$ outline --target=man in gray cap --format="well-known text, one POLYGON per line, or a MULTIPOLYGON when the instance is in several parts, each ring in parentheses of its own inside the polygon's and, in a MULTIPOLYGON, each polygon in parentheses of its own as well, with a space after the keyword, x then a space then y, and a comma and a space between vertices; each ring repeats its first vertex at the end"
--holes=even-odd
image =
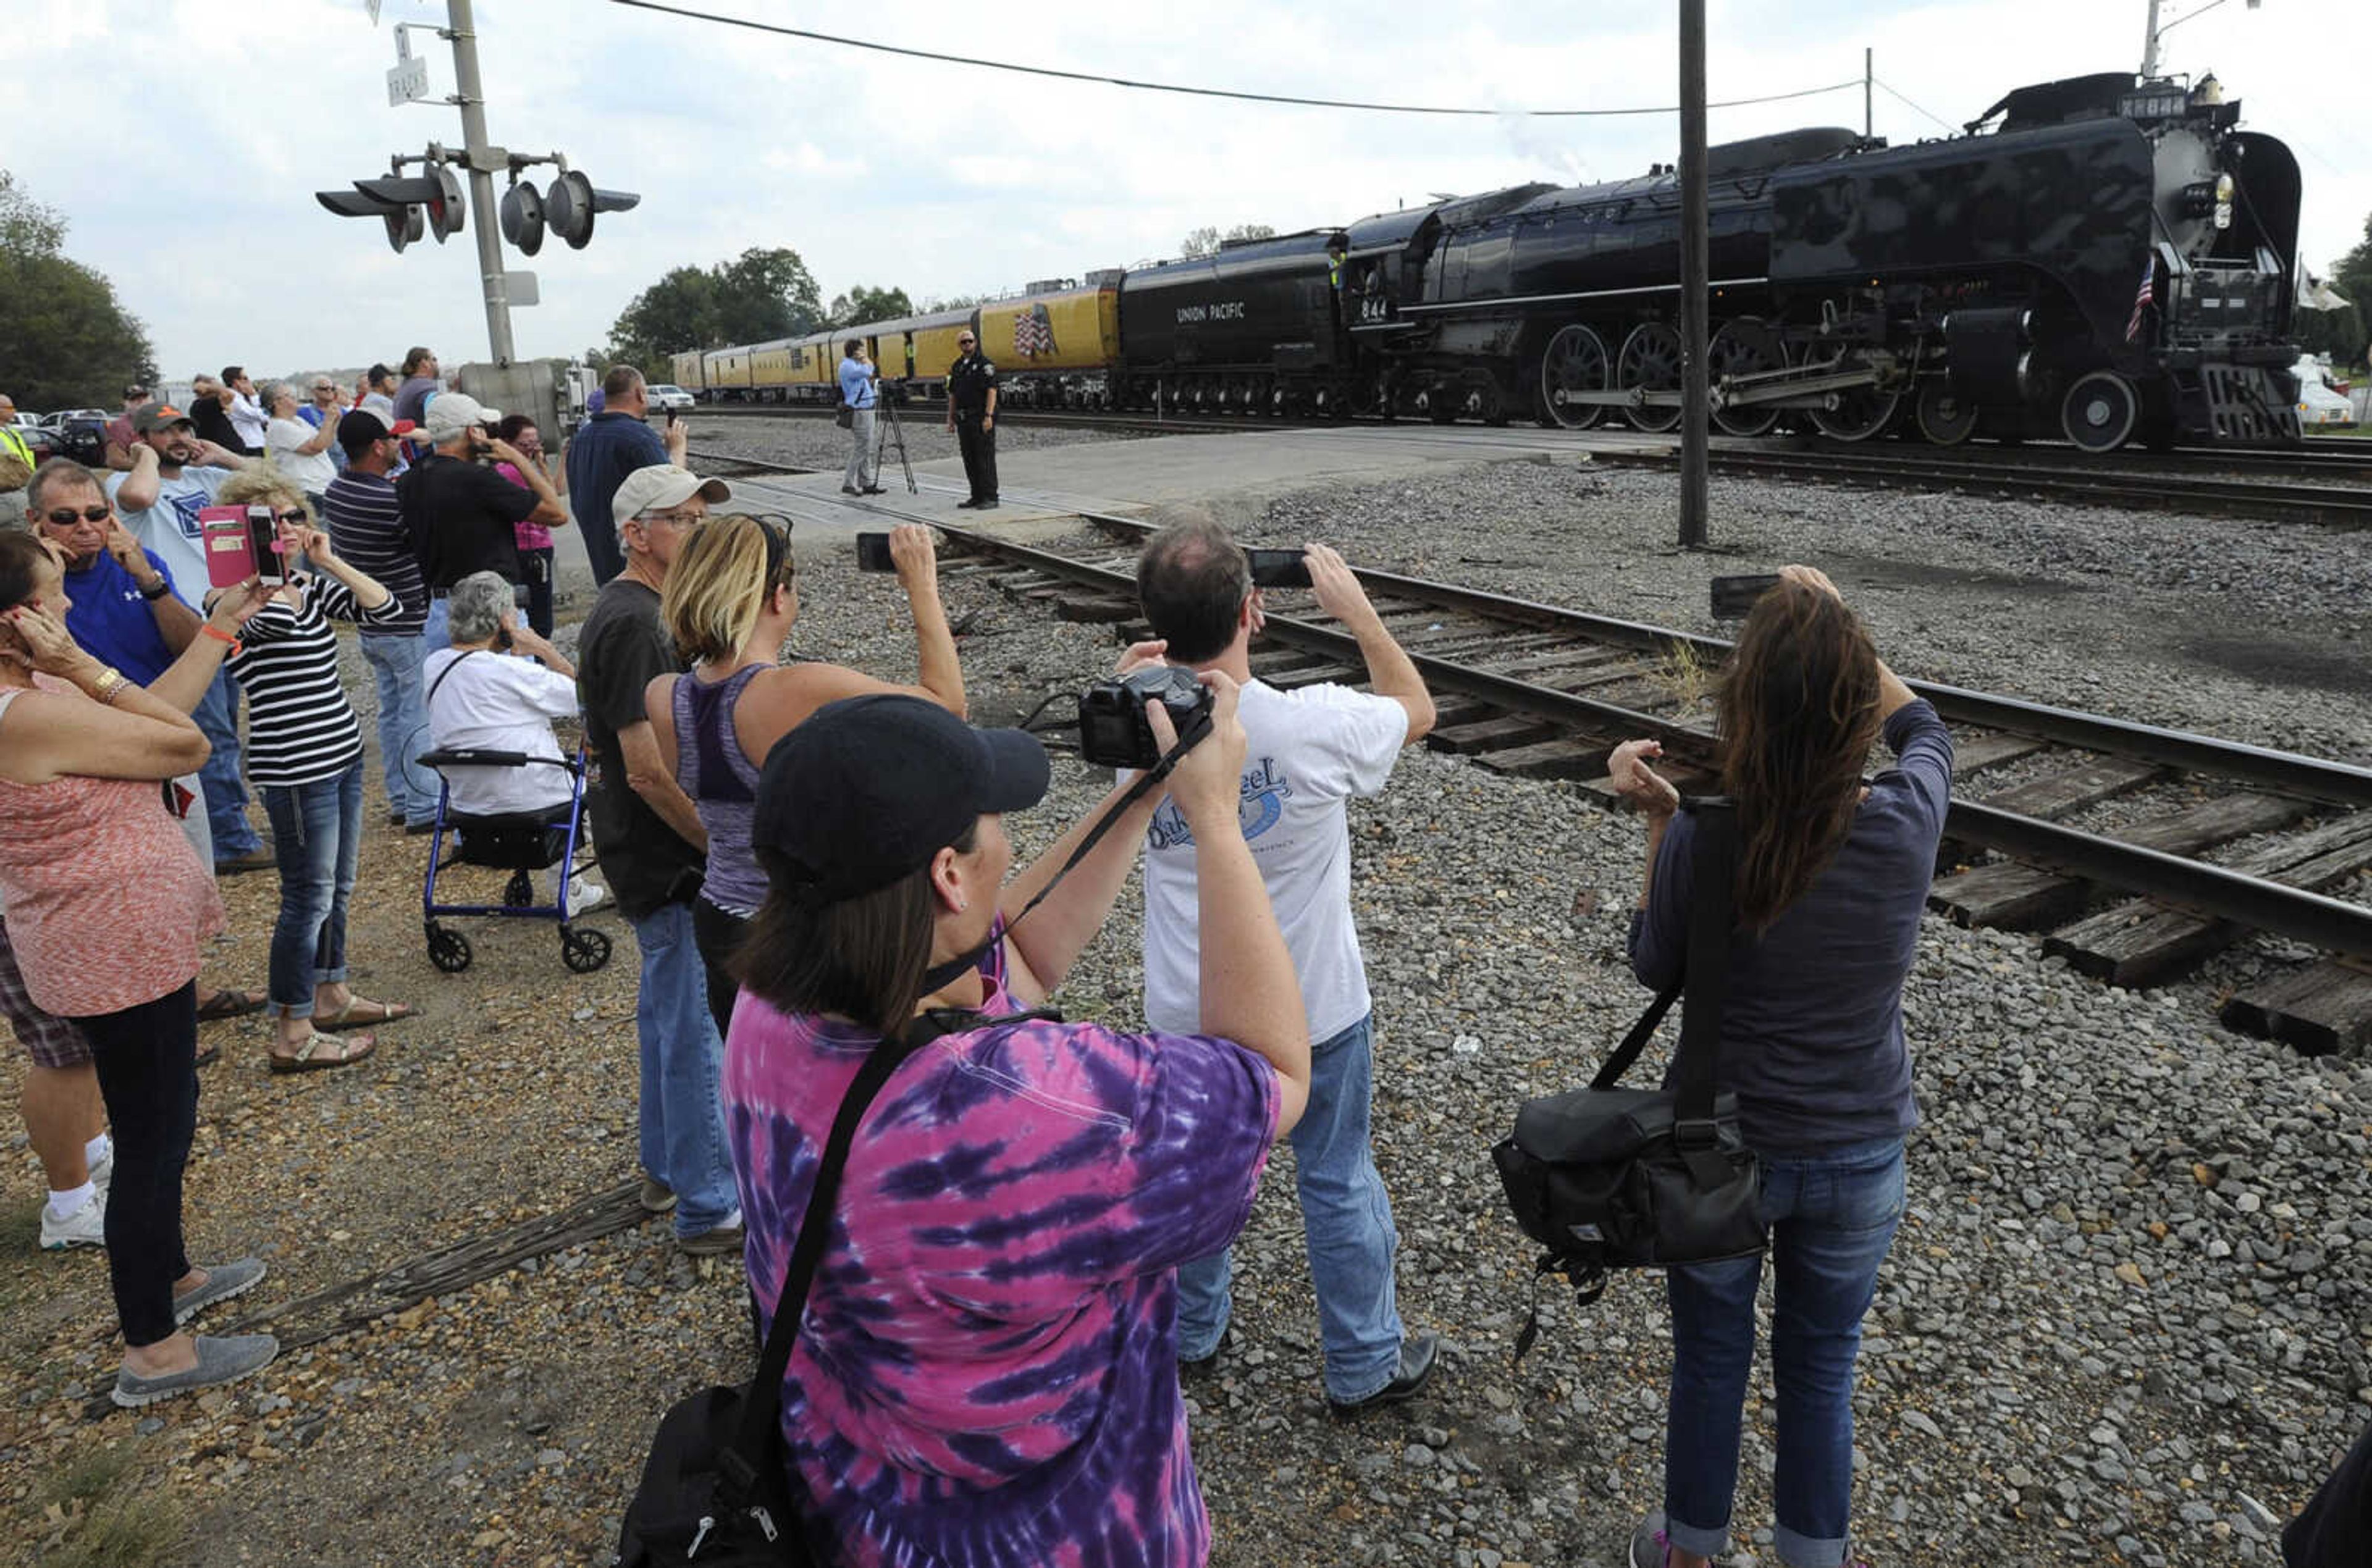
MULTIPOLYGON (((729 486, 668 463, 634 470, 616 489, 611 514, 624 554, 623 569, 602 587, 578 637, 577 679, 587 738, 599 763, 599 784, 590 794, 594 843, 619 905, 634 927, 642 959, 635 1016, 640 1044, 640 1160, 646 1174, 641 1200, 653 1213, 673 1209, 678 1244, 693 1253, 739 1253, 744 1237, 719 1097, 723 1047, 707 1003, 704 968, 693 938, 692 909, 704 868, 706 836, 692 802, 676 782, 672 757, 662 756, 647 716, 645 690, 655 678, 685 668, 660 619, 661 593, 671 566, 712 505, 730 499, 729 486)), ((431 404, 432 418, 453 393, 431 404)))
POLYGON ((553 528, 568 521, 568 511, 540 467, 492 433, 502 413, 459 391, 447 391, 431 401, 424 425, 432 451, 397 482, 398 501, 431 601, 423 633, 424 655, 448 645, 447 599, 454 585, 475 571, 491 570, 515 585, 523 579, 514 525, 524 520, 553 528), (497 460, 510 463, 526 482, 526 489, 508 482, 489 465, 497 460))

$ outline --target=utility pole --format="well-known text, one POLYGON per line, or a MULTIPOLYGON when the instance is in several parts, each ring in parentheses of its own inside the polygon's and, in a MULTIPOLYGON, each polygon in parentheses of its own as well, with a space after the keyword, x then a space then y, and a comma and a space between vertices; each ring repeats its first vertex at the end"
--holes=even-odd
POLYGON ((1874 125, 1872 94, 1874 75, 1873 48, 1865 46, 1865 125, 1864 135, 1865 141, 1870 139, 1874 133, 1874 125))
POLYGON ((2156 79, 2157 69, 2160 0, 2148 0, 2145 53, 2140 73, 2144 80, 2156 79))
POLYGON ((1709 411, 1708 321, 1708 186, 1706 167, 1705 0, 1680 0, 1680 331, 1683 351, 1683 386, 1680 546, 1701 550, 1707 542, 1709 411))
POLYGON ((492 356, 496 365, 507 366, 516 358, 507 285, 492 171, 506 167, 506 153, 489 144, 471 0, 448 0, 449 38, 455 61, 457 105, 461 116, 474 232, 492 356))

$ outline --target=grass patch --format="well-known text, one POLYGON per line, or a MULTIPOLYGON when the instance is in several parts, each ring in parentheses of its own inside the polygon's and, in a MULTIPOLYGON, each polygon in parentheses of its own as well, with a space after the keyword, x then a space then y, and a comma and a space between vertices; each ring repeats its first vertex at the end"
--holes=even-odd
POLYGON ((1673 642, 1666 645, 1662 660, 1649 679, 1681 710, 1682 716, 1693 716, 1710 711, 1711 698, 1720 676, 1720 666, 1690 643, 1673 642))
POLYGON ((83 1451, 74 1461, 46 1477, 35 1493, 42 1548, 37 1560, 47 1568, 154 1568, 167 1562, 183 1539, 186 1522, 179 1504, 142 1479, 130 1444, 119 1444, 83 1451))

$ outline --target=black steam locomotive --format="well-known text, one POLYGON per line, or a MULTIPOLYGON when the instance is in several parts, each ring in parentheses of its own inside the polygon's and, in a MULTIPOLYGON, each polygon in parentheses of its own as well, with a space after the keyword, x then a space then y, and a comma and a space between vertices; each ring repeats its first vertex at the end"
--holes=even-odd
MULTIPOLYGON (((2280 140, 2238 130, 2238 108, 2215 91, 2106 74, 2017 89, 1954 138, 1892 149, 1843 129, 1808 129, 1709 150, 1713 416, 1720 431, 1749 436, 1801 419, 1835 439, 1862 440, 1907 419, 1929 442, 1956 445, 1982 428, 2008 439, 2052 431, 2099 452, 2131 441, 2272 444, 2298 439, 2292 340, 2300 183, 2296 161, 2280 140)), ((1223 250, 1215 257, 1134 270, 1119 280, 1119 352, 1103 393, 1121 404, 1537 420, 1578 429, 1614 412, 1649 432, 1679 424, 1682 348, 1678 328, 1680 190, 1673 169, 1578 189, 1529 185, 1223 250)))

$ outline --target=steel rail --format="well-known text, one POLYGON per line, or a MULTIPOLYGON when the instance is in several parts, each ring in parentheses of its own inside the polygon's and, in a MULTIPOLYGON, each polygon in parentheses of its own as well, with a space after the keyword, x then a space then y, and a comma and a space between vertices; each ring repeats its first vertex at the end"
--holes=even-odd
MULTIPOLYGON (((2372 491, 2356 488, 2208 481, 2187 482, 2170 476, 2142 473, 2089 475, 2055 466, 2046 470, 1889 455, 1856 456, 1752 451, 1734 447, 1714 449, 1709 459, 1714 469, 1737 477, 1766 476, 1820 483, 1876 487, 1922 486, 1961 492, 2015 492, 2063 501, 2099 503, 2129 509, 2181 510, 2202 515, 2322 525, 2349 529, 2372 528, 2372 491)), ((1593 452, 1596 460, 1663 470, 1675 465, 1671 455, 1654 451, 1609 449, 1593 452)))

